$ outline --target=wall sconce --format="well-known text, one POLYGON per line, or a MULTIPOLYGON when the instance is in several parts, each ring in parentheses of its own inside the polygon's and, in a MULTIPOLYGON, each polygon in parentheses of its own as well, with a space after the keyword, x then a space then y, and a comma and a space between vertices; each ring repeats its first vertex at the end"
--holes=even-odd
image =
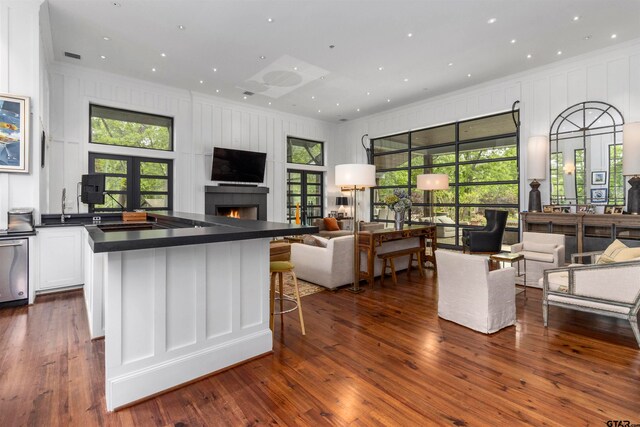
POLYGON ((566 163, 563 167, 564 174, 571 175, 575 172, 575 165, 572 163, 566 163))
POLYGON ((627 200, 627 212, 636 215, 640 214, 640 122, 624 124, 623 129, 623 175, 632 177, 628 181, 631 187, 628 191, 627 200))
POLYGON ((527 177, 532 180, 530 187, 528 212, 542 212, 541 195, 539 189, 540 183, 537 181, 546 179, 546 161, 548 157, 547 152, 549 144, 546 136, 533 136, 528 139, 527 148, 527 177))

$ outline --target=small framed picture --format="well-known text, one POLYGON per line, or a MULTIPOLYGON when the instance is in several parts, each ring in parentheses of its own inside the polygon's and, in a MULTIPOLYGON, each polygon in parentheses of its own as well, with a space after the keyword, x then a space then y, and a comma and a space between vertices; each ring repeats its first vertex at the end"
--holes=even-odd
POLYGON ((337 219, 343 219, 344 217, 344 213, 341 212, 337 212, 337 219))
POLYGON ((570 213, 571 209, 569 206, 553 206, 552 208, 552 212, 555 213, 570 213))
POLYGON ((543 213, 552 213, 553 211, 553 205, 544 205, 543 208, 543 213))
POLYGON ((607 199, 608 189, 606 188, 595 188, 591 189, 591 202, 594 203, 606 203, 607 199))
POLYGON ((333 217, 335 217, 333 218, 337 217, 337 213, 339 212, 335 211, 330 211, 330 215, 328 216, 333 217))
POLYGON ((607 176, 607 172, 605 171, 593 171, 592 174, 591 184, 594 185, 604 185, 606 184, 607 176))
POLYGON ((595 207, 592 205, 577 205, 576 207, 576 211, 579 213, 588 213, 590 214, 595 213, 595 207))
POLYGON ((622 214, 623 212, 623 208, 622 206, 610 205, 606 205, 604 209, 604 214, 622 214))

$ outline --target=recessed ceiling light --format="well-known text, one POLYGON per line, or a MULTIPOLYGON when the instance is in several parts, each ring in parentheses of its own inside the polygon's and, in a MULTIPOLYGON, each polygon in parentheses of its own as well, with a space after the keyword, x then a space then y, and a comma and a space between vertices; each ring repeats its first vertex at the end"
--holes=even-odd
POLYGON ((378 71, 383 71, 384 68, 381 66, 379 66, 378 69, 378 71))
POLYGON ((295 65, 293 68, 294 71, 297 71, 298 69, 297 65, 296 67, 295 65))
POLYGON ((325 79, 325 76, 321 76, 320 79, 323 80, 325 79))
POLYGON ((341 104, 337 103, 336 102, 336 106, 339 106, 341 104))
POLYGON ((496 22, 498 20, 495 18, 492 18, 488 19, 487 23, 490 24, 492 24, 496 22))
POLYGON ((202 80, 199 81, 200 84, 204 84, 204 81, 202 80))
POLYGON ((107 58, 105 55, 101 55, 100 58, 104 60, 107 58))
POLYGON ((311 99, 314 100, 315 98, 315 96, 311 96, 311 99))
POLYGON ((247 98, 247 96, 243 96, 243 99, 246 100, 247 98))
POLYGON ((319 108, 318 113, 321 113, 321 110, 319 108))
POLYGON ((391 101, 391 99, 387 99, 387 103, 390 103, 391 101))
POLYGON ((449 62, 448 65, 449 66, 453 66, 454 65, 453 62, 449 62))
POLYGON ((617 38, 617 34, 611 34, 611 39, 613 39, 617 38))
POLYGON ((221 91, 218 89, 216 89, 216 93, 219 93, 221 91))
POLYGON ((410 80, 408 78, 404 78, 403 80, 404 82, 408 82, 410 80))
POLYGON ((212 68, 213 72, 217 72, 217 68, 212 68))
POLYGON ((591 35, 587 35, 583 37, 584 40, 588 40, 591 39, 592 36, 591 35))
POLYGON ((532 55, 531 54, 527 54, 526 58, 529 59, 533 58, 532 57, 532 55))
POLYGON ((151 70, 152 72, 156 72, 156 68, 152 68, 151 70))
POLYGON ((267 22, 269 23, 273 23, 274 22, 273 18, 267 18, 267 22))
POLYGON ((470 78, 472 76, 469 72, 469 74, 467 74, 467 77, 470 78))
POLYGON ((273 104, 270 102, 268 102, 269 107, 271 105, 273 104))
POLYGON ((110 37, 106 36, 105 37, 104 35, 103 40, 108 41, 110 41, 110 37))
POLYGON ((182 25, 178 25, 178 29, 181 30, 186 30, 186 26, 182 25))
POLYGON ((414 35, 412 33, 408 33, 407 36, 408 37, 410 38, 414 35))
POLYGON ((581 17, 577 15, 573 17, 573 21, 578 21, 580 18, 581 17))
POLYGON ((517 40, 515 39, 511 39, 510 43, 513 44, 515 44, 517 40))
POLYGON ((356 111, 359 112, 360 112, 360 108, 357 108, 356 111))
POLYGON ((366 95, 369 96, 370 94, 370 92, 366 92, 366 95))
POLYGON ((260 58, 262 60, 266 59, 266 56, 262 55, 258 58, 260 58))
POLYGON ((557 55, 562 55, 562 51, 560 50, 558 50, 557 53, 557 55))
POLYGON ((161 53, 161 55, 160 53, 161 57, 166 57, 166 53, 161 53))

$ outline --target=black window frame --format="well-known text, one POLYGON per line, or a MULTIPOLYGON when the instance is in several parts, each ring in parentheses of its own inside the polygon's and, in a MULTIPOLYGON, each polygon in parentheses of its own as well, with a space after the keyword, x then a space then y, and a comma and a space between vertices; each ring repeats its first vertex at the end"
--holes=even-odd
POLYGON ((121 147, 145 150, 151 150, 165 152, 174 152, 174 119, 173 117, 137 111, 96 104, 91 103, 89 106, 89 116, 88 139, 89 143, 99 145, 117 147, 121 147), (100 142, 94 142, 92 139, 92 128, 91 124, 93 116, 93 108, 95 107, 116 111, 137 114, 145 116, 166 119, 170 121, 169 135, 170 139, 169 144, 169 148, 167 149, 148 147, 143 147, 113 144, 108 144, 100 142))
MULTIPOLYGON (((126 202, 125 210, 131 211, 135 209, 140 209, 149 211, 154 210, 173 210, 174 181, 173 170, 173 159, 169 159, 115 154, 94 152, 89 152, 89 167, 88 169, 90 174, 96 173, 95 168, 95 159, 122 160, 127 161, 127 173, 123 175, 127 177, 127 191, 105 191, 105 193, 114 194, 126 194, 126 202), (144 194, 156 194, 167 195, 168 207, 144 207, 140 206, 140 200, 142 192, 140 190, 140 180, 145 178, 152 179, 166 179, 151 175, 142 175, 140 172, 140 164, 144 162, 163 163, 167 164, 167 192, 144 192, 144 194)), ((121 208, 101 208, 96 210, 93 204, 89 204, 89 212, 118 212, 122 210, 121 208)), ((108 174, 107 172, 106 176, 124 176, 120 174, 108 174)))
POLYGON ((303 138, 292 136, 287 136, 286 141, 286 162, 289 164, 296 165, 317 167, 321 167, 325 166, 325 147, 324 142, 303 138), (319 164, 302 163, 298 163, 291 161, 291 155, 289 150, 292 144, 292 140, 296 140, 308 142, 319 145, 321 149, 320 155, 321 163, 319 164))

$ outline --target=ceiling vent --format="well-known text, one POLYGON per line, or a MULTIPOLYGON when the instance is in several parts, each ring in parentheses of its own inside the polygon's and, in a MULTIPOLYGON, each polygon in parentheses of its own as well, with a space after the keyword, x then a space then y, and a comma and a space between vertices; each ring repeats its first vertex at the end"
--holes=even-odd
POLYGON ((340 122, 345 122, 349 120, 345 118, 344 118, 339 119, 340 122))
POLYGON ((64 54, 67 57, 79 60, 81 60, 81 55, 65 51, 64 54))
POLYGON ((254 92, 246 91, 242 93, 245 95, 248 96, 253 96, 254 94, 254 92))

